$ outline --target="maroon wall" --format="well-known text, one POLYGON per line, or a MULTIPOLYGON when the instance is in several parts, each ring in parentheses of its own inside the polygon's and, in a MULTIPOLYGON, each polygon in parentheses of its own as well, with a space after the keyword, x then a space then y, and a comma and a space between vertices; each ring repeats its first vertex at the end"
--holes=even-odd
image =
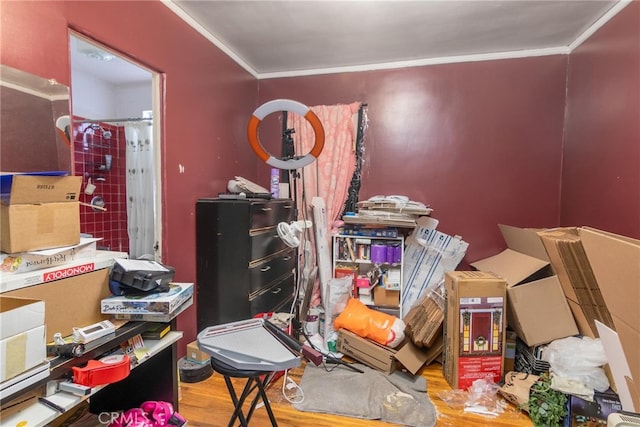
POLYGON ((633 1, 570 55, 569 66, 565 145, 563 165, 561 222, 565 225, 587 225, 640 239, 640 2, 633 1))
POLYGON ((496 253, 505 247, 497 223, 531 227, 554 227, 559 223, 560 183, 566 64, 567 56, 548 56, 521 59, 463 63, 392 70, 349 73, 260 81, 260 102, 276 98, 291 98, 309 105, 361 102, 368 103, 369 126, 365 144, 366 148, 361 194, 361 200, 379 194, 402 194, 431 206, 443 232, 460 235, 470 244, 465 261, 471 262, 496 253))
MULTIPOLYGON (((0 17, 2 46, 0 57, 2 63, 47 78, 53 78, 70 87, 69 28, 74 29, 165 75, 162 148, 163 166, 163 261, 176 268, 176 281, 195 282, 195 202, 198 197, 215 195, 225 190, 228 179, 238 174, 254 179, 257 161, 247 145, 245 133, 246 122, 257 105, 256 80, 189 26, 159 1, 104 1, 63 1, 8 2, 2 1, 0 17)), ((185 331, 185 339, 192 340, 195 336, 195 307, 179 318, 179 327, 185 331)))
MULTIPOLYGON (((177 281, 195 281, 195 252, 194 207, 196 199, 223 191, 229 178, 238 174, 265 184, 267 175, 246 143, 246 123, 257 105, 273 98, 292 98, 309 105, 359 101, 368 102, 369 130, 366 143, 362 199, 378 194, 402 194, 431 205, 444 233, 459 234, 469 243, 468 262, 496 253, 505 246, 497 230, 496 223, 538 227, 587 224, 639 237, 638 122, 638 2, 633 3, 570 56, 566 149, 564 153, 563 216, 560 222, 560 198, 563 125, 565 103, 567 56, 553 56, 268 80, 258 82, 159 2, 140 1, 70 2, 0 2, 1 63, 70 85, 69 27, 76 30, 165 75, 163 120, 163 194, 164 262, 175 267, 177 281)), ((179 326, 189 341, 195 338, 195 308, 180 317, 179 326)))

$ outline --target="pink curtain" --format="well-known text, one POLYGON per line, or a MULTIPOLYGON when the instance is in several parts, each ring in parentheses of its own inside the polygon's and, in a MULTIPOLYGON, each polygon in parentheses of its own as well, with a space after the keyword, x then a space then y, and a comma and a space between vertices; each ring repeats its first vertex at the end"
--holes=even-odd
MULTIPOLYGON (((357 116, 360 103, 328 105, 309 107, 319 118, 324 128, 325 134, 325 142, 323 150, 316 161, 299 171, 300 175, 297 186, 299 208, 304 210, 308 219, 312 217, 309 208, 312 198, 316 196, 322 197, 325 201, 327 216, 327 222, 330 226, 339 218, 348 194, 349 187, 355 168, 355 147, 357 116)), ((309 153, 315 142, 315 133, 305 118, 293 113, 288 113, 287 127, 295 130, 293 136, 296 155, 304 155, 309 153)))
MULTIPOLYGON (((350 184, 355 168, 356 159, 355 151, 357 132, 358 110, 361 104, 358 102, 350 104, 343 104, 328 106, 309 107, 318 117, 323 126, 325 134, 325 141, 323 150, 314 162, 298 171, 300 177, 296 180, 296 189, 298 204, 298 209, 304 219, 313 219, 311 204, 313 197, 318 196, 323 198, 325 202, 326 220, 328 227, 328 247, 331 248, 331 237, 335 228, 334 223, 339 218, 347 198, 350 184)), ((293 136, 296 156, 301 156, 310 152, 315 142, 315 134, 311 126, 304 118, 294 113, 288 113, 287 128, 296 130, 293 136)), ((310 306, 314 307, 322 304, 319 277, 314 285, 310 306)), ((315 245, 313 235, 310 240, 315 245)))

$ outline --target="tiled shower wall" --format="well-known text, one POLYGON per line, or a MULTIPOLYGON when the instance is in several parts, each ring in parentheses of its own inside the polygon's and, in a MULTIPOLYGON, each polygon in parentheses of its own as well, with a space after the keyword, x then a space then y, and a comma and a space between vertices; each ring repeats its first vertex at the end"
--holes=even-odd
POLYGON ((127 228, 126 195, 126 178, 125 135, 123 126, 116 126, 106 123, 82 123, 83 118, 74 117, 73 124, 74 156, 74 165, 75 175, 83 176, 80 201, 89 204, 98 197, 103 198, 106 211, 97 210, 84 205, 80 205, 80 212, 81 232, 102 238, 97 244, 100 249, 129 252, 129 242, 127 228), (90 178, 95 187, 95 191, 90 195, 84 193, 90 178), (107 167, 107 155, 111 155, 111 166, 107 167), (111 132, 110 136, 106 137, 105 131, 111 132))

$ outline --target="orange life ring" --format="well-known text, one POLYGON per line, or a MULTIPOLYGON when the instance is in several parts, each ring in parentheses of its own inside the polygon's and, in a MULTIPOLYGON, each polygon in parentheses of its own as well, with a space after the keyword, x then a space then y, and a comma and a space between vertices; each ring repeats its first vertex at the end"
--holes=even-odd
POLYGON ((299 102, 287 99, 277 99, 265 103, 256 109, 249 121, 247 129, 247 134, 250 146, 260 159, 271 166, 281 169, 297 169, 306 166, 314 161, 319 156, 323 149, 325 137, 324 129, 318 117, 310 108, 299 102), (289 111, 294 112, 304 117, 313 128, 315 136, 315 142, 310 152, 301 157, 284 160, 275 157, 268 153, 260 142, 258 135, 258 128, 263 118, 272 113, 279 111, 289 111))

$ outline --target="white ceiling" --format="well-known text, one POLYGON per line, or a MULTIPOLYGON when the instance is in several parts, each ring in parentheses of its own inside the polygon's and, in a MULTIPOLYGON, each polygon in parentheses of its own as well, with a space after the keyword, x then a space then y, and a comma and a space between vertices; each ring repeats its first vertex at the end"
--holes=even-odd
MULTIPOLYGON (((334 1, 279 0, 263 1, 235 0, 162 0, 164 4, 258 79, 267 78, 403 67, 417 65, 554 54, 567 54, 624 7, 631 0, 447 0, 443 1, 413 0, 372 1, 368 0, 334 1)), ((116 79, 119 74, 117 61, 97 61, 101 72, 116 79)))
POLYGON ((628 2, 597 0, 541 0, 431 1, 425 0, 361 1, 240 1, 162 0, 166 5, 224 50, 258 78, 324 73, 350 69, 354 70, 373 69, 441 62, 457 62, 470 55, 499 55, 516 57, 549 53, 567 53, 572 43, 615 6, 619 9, 628 2))

